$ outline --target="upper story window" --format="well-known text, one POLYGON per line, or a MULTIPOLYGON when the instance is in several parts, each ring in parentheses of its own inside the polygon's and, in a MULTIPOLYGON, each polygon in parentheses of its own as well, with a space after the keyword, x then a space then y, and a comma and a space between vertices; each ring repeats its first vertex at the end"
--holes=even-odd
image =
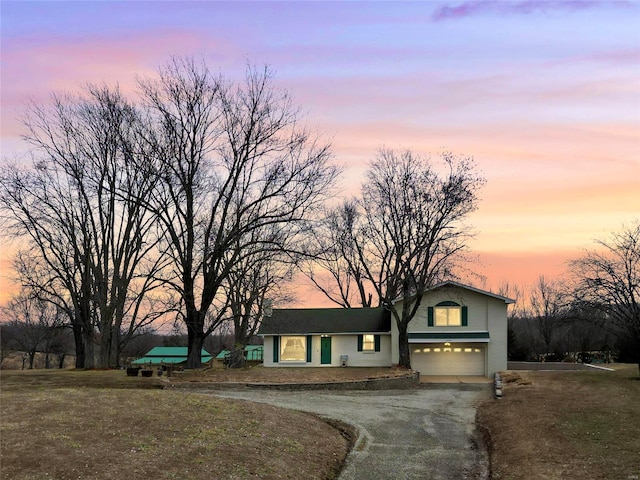
POLYGON ((435 307, 428 307, 428 326, 444 327, 451 326, 468 326, 467 313, 467 307, 452 301, 439 302, 435 307))
POLYGON ((446 306, 444 307, 435 307, 435 326, 461 326, 462 322, 461 307, 457 306, 446 306))

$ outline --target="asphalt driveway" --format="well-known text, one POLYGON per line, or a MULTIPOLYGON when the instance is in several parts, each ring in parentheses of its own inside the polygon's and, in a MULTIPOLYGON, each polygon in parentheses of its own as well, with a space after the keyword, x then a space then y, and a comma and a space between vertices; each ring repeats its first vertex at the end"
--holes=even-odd
POLYGON ((413 390, 393 391, 305 391, 239 390, 217 391, 215 395, 266 403, 292 409, 309 412, 336 419, 357 426, 359 437, 338 480, 405 479, 485 479, 488 474, 488 455, 477 434, 474 422, 477 402, 490 397, 490 387, 486 385, 442 385, 413 390))

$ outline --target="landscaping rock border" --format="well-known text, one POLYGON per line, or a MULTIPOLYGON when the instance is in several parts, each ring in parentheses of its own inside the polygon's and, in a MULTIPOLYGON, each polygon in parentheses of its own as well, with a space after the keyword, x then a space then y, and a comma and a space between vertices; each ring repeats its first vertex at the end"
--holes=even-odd
POLYGON ((286 391, 301 390, 403 390, 417 388, 419 384, 419 372, 412 372, 411 375, 401 377, 368 379, 364 380, 339 382, 313 383, 259 383, 237 382, 186 382, 172 383, 169 379, 163 380, 163 388, 173 388, 191 390, 245 389, 286 390, 286 391))

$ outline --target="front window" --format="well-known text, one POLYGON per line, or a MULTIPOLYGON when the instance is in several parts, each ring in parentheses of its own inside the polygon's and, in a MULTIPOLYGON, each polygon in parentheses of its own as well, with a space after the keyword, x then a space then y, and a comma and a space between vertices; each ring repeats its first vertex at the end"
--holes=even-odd
POLYGON ((293 361, 306 362, 306 336, 281 336, 280 353, 280 361, 293 361))
POLYGON ((363 339, 362 350, 365 351, 375 351, 375 339, 373 334, 365 334, 364 336, 363 334, 363 339))
POLYGON ((435 307, 435 326, 461 326, 462 322, 461 307, 455 306, 449 306, 445 307, 435 307))

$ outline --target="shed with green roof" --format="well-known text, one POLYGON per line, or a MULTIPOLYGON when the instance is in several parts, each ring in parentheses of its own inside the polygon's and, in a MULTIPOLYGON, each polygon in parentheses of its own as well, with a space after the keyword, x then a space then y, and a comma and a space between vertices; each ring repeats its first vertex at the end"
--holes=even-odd
MULTIPOLYGON (((245 355, 245 359, 248 361, 262 362, 263 358, 263 345, 247 345, 244 349, 245 355)), ((223 350, 214 358, 221 361, 225 359, 231 352, 228 350, 223 350)))
MULTIPOLYGON (((188 354, 188 347, 154 347, 143 357, 132 361, 132 365, 142 366, 145 365, 157 366, 162 365, 179 365, 187 362, 188 354)), ((201 351, 201 362, 206 363, 212 360, 213 356, 203 349, 201 351)))

